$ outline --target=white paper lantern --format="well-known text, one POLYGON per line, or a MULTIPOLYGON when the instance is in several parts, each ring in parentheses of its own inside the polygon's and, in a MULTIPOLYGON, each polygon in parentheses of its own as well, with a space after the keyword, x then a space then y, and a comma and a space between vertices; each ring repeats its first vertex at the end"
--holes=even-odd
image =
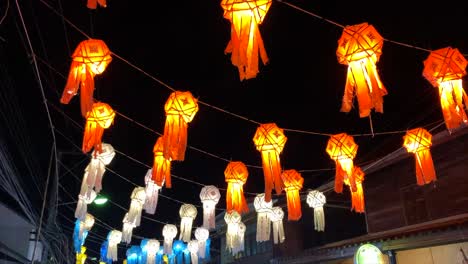
POLYGON ((109 232, 108 237, 108 245, 106 258, 108 259, 112 259, 113 261, 117 261, 118 257, 118 253, 117 246, 121 241, 122 237, 122 232, 117 230, 113 230, 109 232))
POLYGON ((232 255, 236 255, 237 254, 240 252, 244 251, 245 239, 246 225, 242 222, 241 221, 238 225, 238 230, 237 241, 236 245, 233 249, 232 251, 232 255))
POLYGON ((326 204, 326 199, 325 195, 321 192, 316 190, 309 191, 306 202, 307 201, 308 205, 314 209, 314 224, 315 230, 320 231, 324 231, 325 225, 325 219, 323 206, 326 204))
POLYGON ((163 253, 167 255, 172 255, 172 249, 173 239, 176 237, 177 233, 177 228, 175 225, 169 224, 165 224, 162 231, 163 238, 164 236, 163 253))
POLYGON ((149 239, 146 245, 147 257, 146 264, 155 264, 156 260, 156 256, 158 251, 159 251, 160 243, 158 240, 154 239, 149 239))
POLYGON ((274 244, 283 243, 284 239, 285 241, 285 236, 283 224, 284 212, 281 207, 273 207, 269 215, 270 221, 272 222, 273 226, 273 232, 274 244))
POLYGON ((209 230, 206 228, 202 227, 198 227, 195 231, 195 238, 197 239, 199 247, 198 251, 198 255, 199 257, 204 259, 205 258, 206 246, 206 242, 209 237, 209 230))
POLYGON ((135 226, 139 226, 141 222, 141 217, 143 206, 145 202, 146 198, 146 193, 145 188, 141 187, 135 187, 133 191, 130 198, 131 198, 131 202, 130 207, 128 213, 128 221, 131 222, 135 223, 135 226))
POLYGON ((196 217, 197 213, 197 210, 195 206, 191 204, 184 204, 180 207, 179 214, 181 218, 181 223, 180 227, 179 240, 181 240, 185 242, 189 242, 191 239, 192 225, 193 221, 196 217))
POLYGON ((105 166, 110 164, 115 155, 115 150, 111 145, 106 143, 102 143, 102 152, 98 153, 94 149, 91 156, 92 158, 86 169, 87 174, 83 181, 85 181, 87 185, 89 190, 94 189, 98 194, 102 188, 102 179, 105 172, 105 166))
POLYGON ((224 219, 227 225, 226 238, 226 249, 232 253, 235 248, 239 247, 239 225, 241 222, 241 216, 238 212, 233 210, 233 211, 225 213, 224 219))
POLYGON ((88 213, 86 213, 84 220, 80 220, 79 229, 79 237, 78 235, 79 240, 82 240, 83 238, 83 234, 85 231, 89 231, 93 226, 95 221, 95 217, 88 213))
POLYGON ((265 197, 264 192, 256 196, 254 200, 254 206, 257 213, 257 222, 256 241, 261 242, 270 240, 270 234, 271 226, 269 216, 268 216, 273 206, 273 201, 267 202, 265 201, 265 197))
POLYGON ((194 264, 198 264, 198 253, 197 255, 199 248, 199 244, 197 240, 192 240, 188 242, 187 247, 187 248, 190 253, 191 259, 191 263, 194 264))
POLYGON ((145 180, 146 188, 145 186, 146 197, 145 202, 143 208, 148 214, 154 214, 157 206, 158 201, 159 191, 161 190, 162 186, 157 185, 152 179, 152 169, 149 169, 146 174, 145 176, 145 180))
POLYGON ((89 195, 79 195, 78 198, 77 206, 75 212, 75 218, 79 219, 80 221, 84 221, 86 216, 87 210, 87 205, 93 202, 96 197, 96 194, 94 190, 89 191, 89 195))
POLYGON ((129 221, 128 213, 126 213, 123 220, 122 237, 122 242, 124 242, 128 244, 130 244, 132 236, 133 229, 136 227, 135 223, 131 221, 129 221))
POLYGON ((216 205, 219 201, 220 197, 220 193, 218 188, 212 185, 210 185, 202 188, 200 194, 200 198, 203 205, 203 227, 207 228, 208 229, 214 229, 215 227, 215 207, 216 205))

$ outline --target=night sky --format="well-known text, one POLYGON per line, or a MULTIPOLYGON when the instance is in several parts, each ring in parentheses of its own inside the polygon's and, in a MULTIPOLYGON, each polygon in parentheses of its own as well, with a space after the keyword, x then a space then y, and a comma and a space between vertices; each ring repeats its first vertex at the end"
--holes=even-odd
MULTIPOLYGON (((288 140, 280 157, 283 169, 295 169, 302 172, 305 181, 303 190, 312 189, 333 179, 335 165, 325 151, 328 135, 343 132, 355 135, 372 133, 369 118, 359 118, 357 107, 348 113, 339 112, 346 79, 347 66, 339 64, 336 57, 337 42, 343 29, 278 1, 273 2, 260 30, 270 61, 268 65, 260 65, 260 72, 255 79, 240 81, 237 69, 224 51, 230 37, 230 22, 225 19, 219 1, 152 1, 150 6, 144 1, 122 1, 108 0, 108 7, 89 11, 84 0, 39 0, 20 4, 37 60, 47 102, 55 129, 61 165, 59 169, 59 203, 67 203, 77 199, 83 171, 90 159, 80 151, 85 120, 80 115, 78 94, 68 105, 60 104, 59 99, 64 88, 73 50, 86 37, 61 18, 60 14, 91 37, 104 40, 111 51, 143 70, 146 75, 115 56, 105 72, 95 78, 95 98, 112 106, 118 113, 112 126, 104 132, 103 140, 119 151, 108 168, 137 185, 144 186, 144 177, 148 168, 141 164, 152 165, 154 142, 164 129, 165 115, 163 106, 171 91, 150 77, 156 78, 176 90, 189 91, 200 101, 198 113, 188 127, 188 147, 184 162, 172 162, 172 174, 202 184, 227 188, 223 174, 228 160, 241 161, 249 165, 249 179, 243 190, 252 193, 263 193, 263 176, 260 153, 255 149, 252 139, 259 123, 275 123, 284 130, 288 140)), ((290 0, 292 4, 343 25, 350 25, 368 22, 386 39, 377 68, 388 93, 384 98, 384 114, 372 112, 373 132, 398 132, 384 135, 354 137, 359 148, 355 163, 359 165, 368 164, 399 148, 406 129, 422 126, 429 129, 442 121, 438 92, 422 75, 423 61, 430 55, 427 51, 402 45, 395 42, 430 50, 451 46, 466 54, 468 50, 467 19, 468 5, 420 4, 407 5, 407 1, 320 1, 290 0)), ((12 98, 18 101, 18 110, 27 126, 23 133, 31 142, 30 148, 45 177, 52 140, 45 108, 16 5, 12 1, 8 15, 0 28, 3 63, 12 79, 12 98)), ((108 170, 104 176, 102 193, 127 210, 134 185, 108 170)), ((162 194, 178 201, 201 205, 198 195, 202 186, 173 177, 172 189, 163 189, 162 194)), ((121 229, 125 211, 111 203, 103 207, 89 206, 89 212, 115 229, 121 229)), ((161 197, 155 215, 144 215, 162 222, 178 224, 180 203, 161 197)), ((144 218, 141 226, 133 229, 136 236, 161 238, 162 225, 144 218)), ((66 233, 73 227, 75 204, 59 206, 59 219, 66 233)), ((95 225, 87 244, 91 250, 98 251, 100 243, 109 230, 95 225)), ((223 191, 217 208, 225 209, 225 196, 223 191)), ((199 209, 195 225, 201 224, 202 209, 199 209)), ((39 194, 32 189, 31 197, 37 203, 39 194)), ((14 135, 2 133, 9 141, 14 135)), ((13 151, 17 151, 18 145, 10 144, 13 151)), ((27 175, 23 177, 26 184, 30 181, 27 175)))

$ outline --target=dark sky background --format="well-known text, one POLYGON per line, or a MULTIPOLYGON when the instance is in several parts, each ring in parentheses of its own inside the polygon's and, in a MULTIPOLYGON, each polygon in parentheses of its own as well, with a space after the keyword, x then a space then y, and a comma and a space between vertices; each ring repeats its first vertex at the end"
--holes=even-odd
MULTIPOLYGON (((71 52, 85 37, 52 10, 57 11, 91 37, 104 40, 112 51, 177 90, 187 90, 203 102, 261 123, 274 122, 285 131, 288 140, 281 155, 282 168, 301 170, 305 181, 303 190, 315 188, 333 179, 335 165, 324 150, 329 137, 304 132, 364 134, 371 133, 369 118, 359 118, 357 108, 346 114, 339 111, 346 79, 347 66, 339 64, 336 57, 337 42, 342 32, 341 28, 274 0, 260 30, 271 63, 261 67, 257 78, 240 82, 237 69, 223 52, 230 38, 230 22, 223 18, 219 1, 151 1, 150 5, 143 1, 122 1, 108 0, 108 7, 89 11, 84 0, 40 0, 24 2, 20 4, 37 59, 46 98, 56 132, 57 145, 61 155, 60 179, 59 197, 62 204, 77 198, 82 174, 90 159, 72 144, 81 147, 83 131, 70 120, 82 126, 85 122, 80 114, 78 95, 67 106, 59 103, 69 69, 71 52)), ((451 46, 466 54, 468 47, 467 23, 468 7, 466 3, 443 4, 414 3, 408 7, 408 1, 324 1, 290 0, 292 4, 343 25, 350 25, 368 22, 386 39, 377 69, 389 93, 384 98, 384 114, 372 113, 373 132, 401 131, 420 126, 431 127, 442 120, 437 90, 422 77, 423 62, 430 53, 391 42, 395 41, 431 50, 451 46)), ((172 163, 172 174, 198 183, 226 188, 223 171, 228 163, 222 159, 242 161, 248 165, 261 166, 261 158, 252 141, 257 125, 200 103, 199 111, 188 127, 188 147, 185 161, 172 163)), ((26 125, 24 133, 30 140, 30 149, 45 179, 52 140, 45 108, 35 73, 16 5, 12 1, 6 21, 0 25, 4 64, 12 80, 11 98, 18 101, 19 108, 13 111, 20 113, 26 125)), ((157 132, 163 133, 165 118, 163 106, 171 91, 118 58, 114 58, 104 73, 96 78, 95 98, 111 105, 116 111, 157 132)), ((125 155, 117 154, 109 168, 134 183, 143 186, 147 168, 125 156, 129 156, 147 165, 152 165, 153 146, 159 136, 118 114, 112 127, 104 132, 103 141, 111 144, 125 155)), ((354 137, 359 149, 355 162, 359 165, 368 164, 399 148, 402 143, 403 133, 354 137)), ((128 209, 133 185, 107 170, 103 182, 103 192, 114 202, 128 209)), ((198 195, 202 186, 173 177, 173 189, 163 189, 162 194, 179 201, 201 205, 198 195)), ((125 211, 113 204, 102 207, 91 206, 88 211, 113 228, 120 229, 125 211)), ((146 215, 159 221, 179 224, 179 203, 161 197, 155 215, 146 215)), ((249 167, 249 179, 243 190, 253 193, 263 192, 263 174, 260 168, 249 167)), ((146 219, 133 232, 137 236, 162 238, 161 224, 146 219)), ((74 226, 67 219, 74 220, 75 204, 59 206, 60 220, 67 230, 74 226)), ((109 230, 95 224, 92 232, 104 238, 109 230)), ((41 198, 33 188, 30 193, 36 203, 41 198)), ((87 242, 90 249, 98 251, 99 243, 87 242)), ((225 198, 223 190, 218 208, 225 208, 225 198)), ((202 211, 200 207, 195 225, 201 224, 202 211)), ((16 135, 3 133, 7 139, 16 135)), ((11 144, 13 151, 20 146, 11 144)), ((29 183, 28 176, 24 176, 24 182, 29 183)), ((90 237, 101 243, 99 237, 90 237)))

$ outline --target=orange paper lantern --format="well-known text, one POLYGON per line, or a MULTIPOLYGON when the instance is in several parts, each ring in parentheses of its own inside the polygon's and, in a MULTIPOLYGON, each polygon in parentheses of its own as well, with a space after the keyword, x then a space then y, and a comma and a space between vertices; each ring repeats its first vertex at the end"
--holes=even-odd
POLYGON ((352 205, 351 209, 354 210, 359 213, 364 213, 365 209, 364 195, 362 183, 364 181, 364 177, 365 175, 361 168, 356 166, 354 168, 352 177, 344 180, 344 183, 350 187, 352 205), (350 180, 354 181, 355 190, 353 190, 350 180))
POLYGON ((88 112, 86 116, 86 122, 83 140, 82 150, 85 153, 89 152, 94 146, 96 153, 102 153, 102 138, 104 130, 105 129, 109 128, 112 124, 115 116, 115 112, 107 103, 98 102, 93 104, 91 111, 88 112))
POLYGON ((227 212, 234 210, 238 212, 239 214, 243 213, 247 213, 249 211, 244 195, 243 190, 243 186, 246 182, 248 177, 248 172, 247 168, 243 162, 237 161, 232 161, 228 163, 224 173, 225 175, 225 180, 228 184, 226 195, 226 208, 227 212))
POLYGON ((304 179, 302 178, 300 173, 293 169, 289 170, 284 170, 281 176, 284 184, 284 188, 286 192, 287 200, 288 216, 288 220, 296 221, 300 219, 302 214, 301 209, 301 202, 299 194, 299 190, 302 189, 304 179))
POLYGON ((377 112, 383 113, 383 97, 387 92, 379 77, 376 67, 378 61, 381 54, 384 40, 372 25, 365 23, 359 24, 345 27, 341 37, 338 41, 337 57, 340 64, 348 65, 348 70, 347 77, 341 110, 343 112, 349 112, 353 105, 353 99, 356 94, 357 97, 360 117, 368 117, 372 108, 377 112))
POLYGON ((169 97, 165 104, 166 119, 164 131, 164 138, 163 153, 165 158, 178 161, 183 161, 185 157, 185 153, 187 142, 187 129, 188 123, 192 121, 198 109, 197 99, 188 91, 174 91, 169 97))
POLYGON ((430 151, 430 148, 432 144, 432 135, 428 131, 423 128, 417 128, 407 131, 406 135, 403 137, 404 141, 403 145, 404 145, 409 153, 414 153, 416 160, 416 176, 418 185, 424 185, 436 180, 436 176, 432 158, 430 151))
POLYGON ((94 75, 102 74, 108 65, 112 60, 110 51, 104 41, 96 39, 90 39, 81 42, 75 50, 72 56, 72 62, 66 85, 61 98, 60 102, 64 104, 68 104, 73 96, 77 94, 79 88, 81 88, 80 96, 81 106, 81 111, 83 116, 86 117, 87 112, 90 111, 93 104, 94 80, 94 75))
POLYGON ((284 134, 282 129, 278 128, 275 123, 268 123, 266 124, 261 124, 257 129, 253 139, 256 146, 257 150, 261 152, 265 183, 265 201, 267 202, 271 201, 271 192, 274 187, 277 194, 280 194, 283 188, 283 184, 281 178, 281 172, 280 159, 279 155, 282 151, 288 138, 284 134))
POLYGON ((152 179, 157 186, 161 187, 165 184, 167 188, 171 188, 171 176, 170 172, 171 166, 171 159, 166 159, 163 154, 164 144, 163 146, 164 140, 164 136, 160 136, 157 140, 154 146, 153 150, 154 156, 154 160, 152 174, 152 179))
POLYGON ((461 53, 456 49, 449 47, 433 51, 432 51, 429 56, 424 62, 423 76, 435 87, 439 87, 439 94, 443 115, 447 129, 452 130, 464 123, 468 123, 467 113, 468 109, 468 98, 462 84, 462 77, 466 75, 466 71, 467 61, 461 53))
POLYGON ((97 8, 97 4, 98 4, 102 7, 107 7, 106 0, 87 0, 87 7, 90 9, 95 9, 97 8))
POLYGON ((326 148, 326 152, 330 155, 330 158, 334 160, 336 164, 335 183, 335 192, 342 193, 343 185, 344 180, 348 178, 352 190, 356 190, 355 182, 352 178, 353 168, 353 160, 357 153, 358 147, 354 141, 353 137, 345 133, 339 133, 331 136, 329 140, 326 148))
POLYGON ((221 5, 224 11, 224 18, 228 19, 231 23, 231 38, 225 50, 225 53, 231 53, 231 58, 232 64, 238 67, 240 76, 240 80, 248 79, 256 77, 258 71, 258 59, 259 53, 264 65, 268 63, 268 57, 257 25, 262 23, 272 3, 272 0, 222 0, 221 5))

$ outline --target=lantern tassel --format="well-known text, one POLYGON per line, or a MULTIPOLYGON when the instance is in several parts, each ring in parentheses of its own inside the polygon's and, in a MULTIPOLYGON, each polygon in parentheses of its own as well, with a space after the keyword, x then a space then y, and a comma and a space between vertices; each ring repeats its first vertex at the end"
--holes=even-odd
POLYGON ((80 194, 79 197, 76 209, 75 210, 75 218, 82 220, 84 220, 85 217, 87 212, 87 208, 86 197, 80 194))
POLYGON ((88 192, 90 192, 94 187, 94 189, 98 194, 102 189, 102 179, 106 169, 105 165, 101 160, 96 158, 92 158, 89 165, 87 166, 85 170, 87 173, 86 179, 86 183, 88 186, 88 192))
POLYGON ((376 59, 374 54, 374 57, 361 59, 361 60, 349 62, 347 77, 341 111, 344 112, 349 112, 353 105, 353 99, 355 93, 358 100, 360 118, 369 116, 371 109, 375 109, 376 112, 383 113, 383 98, 387 93, 387 92, 378 75, 375 63, 376 59))
POLYGON ((318 207, 314 208, 314 226, 315 230, 320 231, 324 231, 325 225, 325 218, 324 211, 323 207, 318 207))
POLYGON ((85 127, 84 135, 83 140, 83 146, 82 150, 84 153, 88 153, 94 146, 99 153, 102 148, 101 147, 101 141, 103 134, 104 130, 105 129, 100 126, 99 126, 97 122, 88 122, 87 120, 85 127))
POLYGON ((146 174, 145 177, 145 181, 146 185, 145 189, 146 195, 145 204, 144 202, 143 209, 149 214, 154 214, 157 206, 158 201, 159 191, 161 190, 162 186, 157 185, 152 179, 152 169, 149 169, 146 174))
POLYGON ((352 159, 346 158, 342 158, 337 160, 336 164, 335 183, 335 192, 338 193, 342 193, 343 187, 343 183, 346 178, 349 182, 351 186, 351 188, 354 192, 356 189, 355 180, 353 180, 353 174, 354 164, 352 159))
POLYGON ((463 123, 468 123, 467 115, 465 111, 468 111, 468 97, 463 89, 462 82, 462 78, 457 80, 453 80, 440 83, 439 88, 439 92, 442 110, 446 125, 449 130, 459 127, 463 123))
POLYGON ((285 236, 283 224, 282 219, 281 221, 277 221, 273 222, 273 232, 274 244, 283 243, 284 239, 285 241, 285 236))
MULTIPOLYGON (((185 156, 185 152, 187 143, 187 133, 188 125, 185 121, 183 117, 179 115, 167 115, 166 120, 164 131, 164 145, 163 150, 164 156, 167 160, 171 159, 172 160, 183 161, 185 156)), ((166 182, 166 186, 171 183, 166 182)))
POLYGON ((71 64, 71 66, 66 85, 61 97, 60 102, 63 104, 68 104, 71 100, 77 93, 79 88, 81 88, 80 95, 80 100, 82 116, 86 116, 86 113, 91 110, 93 102, 94 82, 94 75, 87 67, 85 63, 74 61, 71 64))
POLYGON ((109 243, 107 251, 107 259, 111 259, 113 261, 117 261, 118 259, 117 248, 117 244, 111 243, 109 243))
POLYGON ((172 255, 172 250, 173 238, 166 238, 165 236, 164 240, 163 249, 164 254, 168 255, 172 255))
POLYGON ((210 229, 214 229, 215 227, 215 211, 216 203, 212 201, 204 201, 203 204, 203 227, 210 229))
POLYGON ((288 215, 288 220, 296 220, 300 219, 302 215, 301 208, 301 203, 300 199, 299 192, 298 190, 286 190, 287 201, 288 215))
POLYGON ((436 175, 432 158, 430 151, 430 149, 421 149, 415 153, 416 159, 416 170, 417 184, 419 185, 423 185, 431 182, 436 180, 436 175))
POLYGON ((271 223, 267 212, 262 212, 257 214, 257 224, 256 241, 259 242, 267 241, 270 239, 270 235, 271 223))
POLYGON ((182 217, 181 220, 180 234, 179 239, 184 240, 182 241, 186 242, 190 241, 192 226, 193 218, 189 217, 182 217))
POLYGON ((243 189, 243 185, 239 183, 235 182, 228 182, 227 194, 226 198, 227 206, 227 211, 235 210, 236 211, 240 213, 244 213, 248 212, 248 207, 244 196, 243 189))
POLYGON ((270 150, 272 151, 262 151, 261 156, 262 154, 262 162, 264 174, 265 186, 265 201, 267 202, 271 201, 271 191, 275 188, 277 194, 280 194, 283 189, 283 183, 281 179, 281 174, 280 159, 278 151, 270 150))
POLYGON ((352 208, 350 209, 354 209, 356 213, 357 212, 360 213, 364 213, 365 209, 364 194, 363 190, 362 183, 357 183, 356 185, 356 189, 357 189, 355 192, 351 192, 352 204, 352 208))

